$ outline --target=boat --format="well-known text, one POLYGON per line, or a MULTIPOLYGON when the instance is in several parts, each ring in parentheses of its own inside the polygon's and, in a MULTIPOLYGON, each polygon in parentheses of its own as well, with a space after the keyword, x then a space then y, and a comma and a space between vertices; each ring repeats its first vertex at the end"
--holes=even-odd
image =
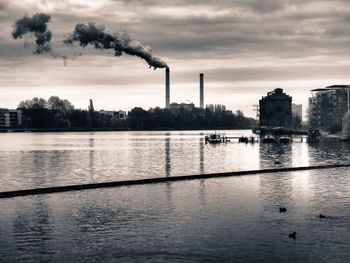
POLYGON ((307 139, 308 142, 315 142, 320 141, 321 135, 320 131, 316 129, 309 129, 307 139))
POLYGON ((262 142, 267 143, 274 143, 275 141, 275 140, 274 136, 273 136, 269 134, 268 134, 264 136, 262 140, 262 142))
POLYGON ((239 142, 244 143, 248 143, 248 139, 249 141, 248 137, 246 137, 242 135, 239 139, 239 142))
POLYGON ((291 139, 289 139, 291 138, 286 136, 283 136, 279 137, 279 141, 278 139, 279 143, 289 143, 291 139))
POLYGON ((225 141, 225 138, 219 134, 215 132, 216 133, 214 133, 210 135, 205 136, 205 142, 208 143, 208 142, 211 143, 220 143, 225 141))

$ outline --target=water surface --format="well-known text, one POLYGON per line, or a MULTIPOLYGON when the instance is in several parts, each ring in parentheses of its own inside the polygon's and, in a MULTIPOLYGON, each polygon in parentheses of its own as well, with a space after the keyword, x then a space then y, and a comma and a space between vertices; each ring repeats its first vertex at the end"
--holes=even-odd
MULTIPOLYGON (((349 161, 350 145, 345 143, 332 142, 309 145, 305 142, 295 139, 293 144, 248 144, 233 142, 225 144, 205 144, 204 135, 212 131, 177 131, 165 132, 135 132, 53 133, 18 133, 0 134, 1 149, 0 147, 1 179, 0 191, 64 185, 145 178, 234 171, 264 168, 312 165, 349 161)), ((249 130, 223 131, 228 136, 251 135, 249 130)))
MULTIPOLYGON (((348 262, 350 258, 348 246, 350 239, 350 168, 279 173, 156 184, 12 198, 0 200, 0 261, 7 262, 229 262, 348 262), (287 235, 295 230, 298 237, 294 240, 287 235), (279 206, 287 207, 287 213, 279 213, 279 206), (326 219, 319 219, 319 213, 327 215, 326 219)), ((204 131, 170 132, 127 132, 0 134, 1 190, 18 189, 47 186, 164 176, 169 176, 288 166, 314 165, 349 161, 349 144, 331 141, 311 145, 296 139, 293 144, 246 144, 232 143, 216 145, 205 144, 203 140, 204 131)), ((249 134, 249 131, 225 131, 227 135, 249 134)))

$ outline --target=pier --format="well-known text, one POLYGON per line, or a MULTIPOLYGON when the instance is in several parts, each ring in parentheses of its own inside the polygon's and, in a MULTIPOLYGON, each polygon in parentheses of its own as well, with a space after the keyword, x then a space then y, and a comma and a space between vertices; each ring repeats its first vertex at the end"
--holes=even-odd
POLYGON ((234 176, 253 175, 271 173, 291 172, 308 170, 327 169, 350 167, 350 163, 346 164, 338 164, 322 165, 310 166, 290 167, 278 168, 264 169, 228 172, 192 175, 164 177, 131 180, 108 182, 96 183, 51 187, 29 189, 0 192, 0 199, 7 198, 45 194, 60 193, 65 192, 87 190, 92 189, 107 188, 127 186, 138 185, 143 185, 161 183, 191 180, 230 177, 234 176))

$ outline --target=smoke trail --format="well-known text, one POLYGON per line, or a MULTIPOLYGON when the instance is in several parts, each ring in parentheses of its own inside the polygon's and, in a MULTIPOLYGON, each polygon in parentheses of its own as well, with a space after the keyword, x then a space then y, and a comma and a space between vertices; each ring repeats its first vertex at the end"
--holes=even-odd
POLYGON ((32 16, 31 18, 25 15, 24 17, 16 21, 13 27, 12 35, 14 39, 20 38, 29 33, 33 33, 36 38, 36 49, 34 50, 34 54, 40 54, 47 53, 51 51, 50 41, 52 36, 51 32, 47 30, 47 23, 51 20, 51 16, 43 13, 39 13, 32 16))
POLYGON ((88 25, 84 24, 77 24, 74 31, 70 34, 68 38, 64 40, 64 43, 68 45, 73 45, 76 41, 81 45, 79 46, 85 47, 89 44, 93 46, 96 49, 105 50, 109 49, 113 49, 115 56, 121 56, 123 53, 139 57, 143 59, 148 63, 150 67, 154 67, 154 69, 168 67, 167 64, 157 57, 153 56, 152 53, 151 47, 143 45, 137 41, 131 39, 127 32, 123 31, 120 33, 110 34, 106 32, 103 25, 97 26, 93 23, 88 23, 88 25))

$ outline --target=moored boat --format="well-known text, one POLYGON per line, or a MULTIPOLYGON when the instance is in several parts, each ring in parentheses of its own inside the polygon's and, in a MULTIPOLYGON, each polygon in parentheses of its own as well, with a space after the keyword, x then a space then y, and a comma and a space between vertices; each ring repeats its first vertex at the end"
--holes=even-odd
POLYGON ((209 135, 205 136, 205 140, 206 144, 207 142, 212 143, 220 143, 225 141, 225 138, 221 135, 215 132, 214 134, 209 135))
POLYGON ((278 139, 279 143, 288 143, 292 140, 288 137, 286 136, 283 136, 279 137, 279 141, 278 139))
POLYGON ((315 142, 320 141, 321 135, 320 131, 316 129, 309 129, 307 139, 308 142, 315 142))
POLYGON ((246 143, 248 143, 249 140, 248 137, 246 137, 242 135, 239 139, 239 142, 246 143))
POLYGON ((267 143, 274 143, 276 141, 274 136, 273 136, 269 134, 267 135, 265 135, 262 140, 262 142, 267 143))

